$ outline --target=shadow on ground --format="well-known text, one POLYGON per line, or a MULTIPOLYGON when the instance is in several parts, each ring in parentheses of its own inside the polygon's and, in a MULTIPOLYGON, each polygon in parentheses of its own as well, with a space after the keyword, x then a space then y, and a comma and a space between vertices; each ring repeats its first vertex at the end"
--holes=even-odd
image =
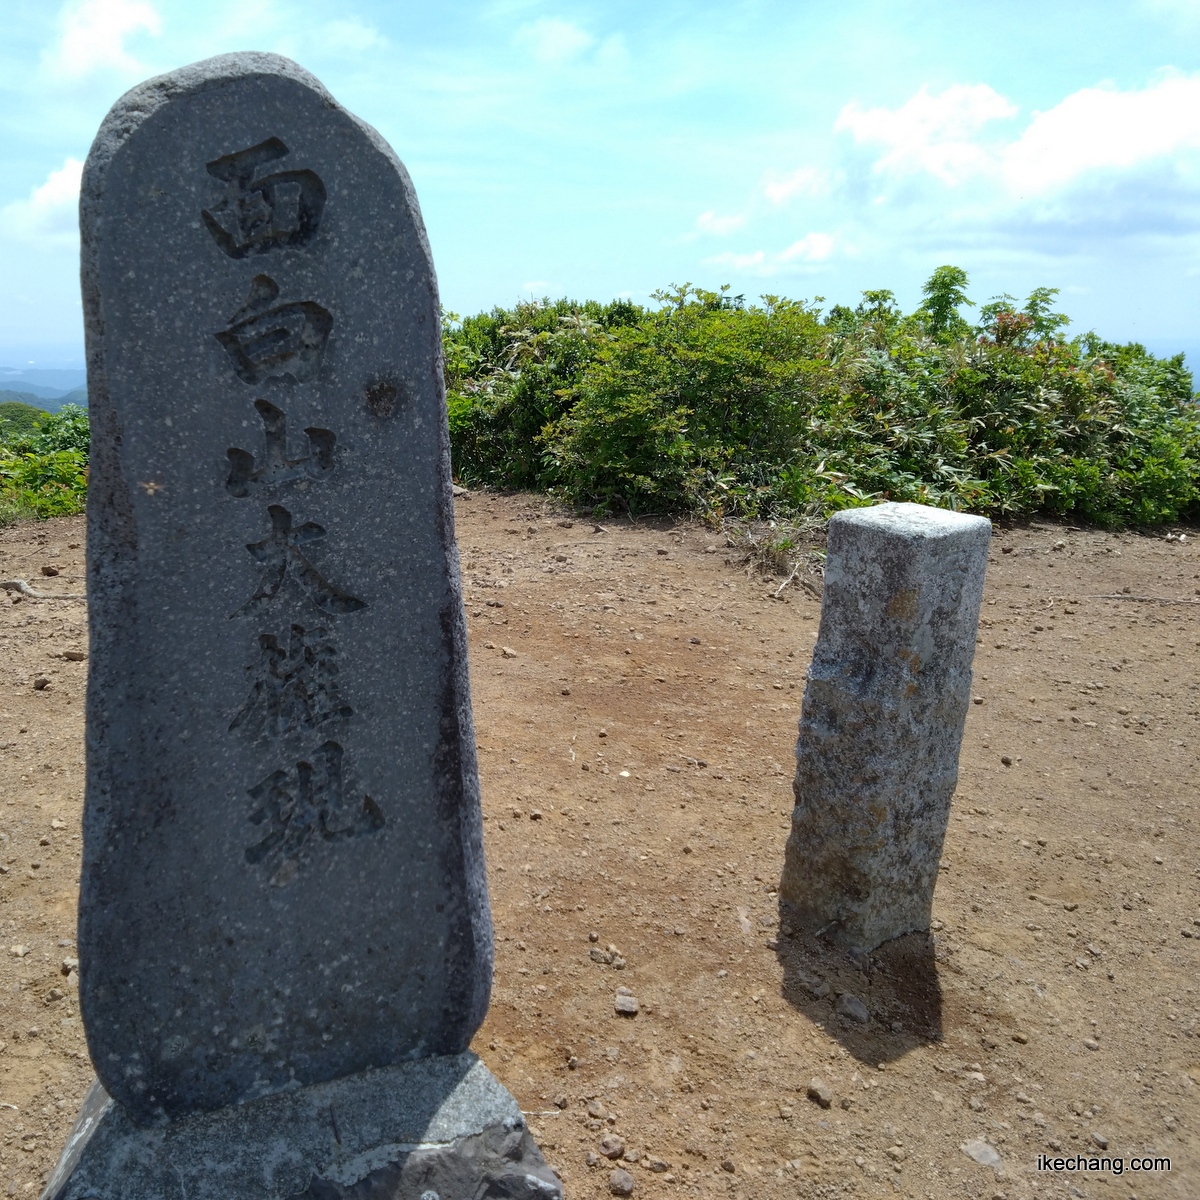
MULTIPOLYGON (((916 933, 888 942, 869 955, 857 955, 822 938, 807 933, 781 934, 775 951, 783 970, 782 994, 788 1003, 818 1024, 860 1062, 873 1066, 893 1062, 918 1046, 943 1039, 942 995, 935 962, 935 944, 931 935, 916 933)), ((780 931, 794 929, 797 923, 784 905, 780 906, 780 931)))

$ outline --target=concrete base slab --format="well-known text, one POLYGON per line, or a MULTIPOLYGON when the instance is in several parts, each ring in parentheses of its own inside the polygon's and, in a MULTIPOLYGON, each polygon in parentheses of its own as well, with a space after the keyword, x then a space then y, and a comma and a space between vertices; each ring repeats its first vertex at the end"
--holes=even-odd
POLYGON ((153 1127, 140 1126, 95 1082, 41 1200, 344 1200, 562 1200, 562 1185, 532 1140, 515 1099, 472 1053, 409 1062, 300 1088, 153 1127))

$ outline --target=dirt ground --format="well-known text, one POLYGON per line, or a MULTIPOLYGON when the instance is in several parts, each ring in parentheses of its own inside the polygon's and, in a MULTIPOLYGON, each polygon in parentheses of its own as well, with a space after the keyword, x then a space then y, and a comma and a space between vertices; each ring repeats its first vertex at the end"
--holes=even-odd
MULTIPOLYGON (((519 1100, 569 1197, 607 1196, 613 1168, 629 1171, 637 1197, 1179 1197, 1200 1197, 1199 1029, 1200 887, 1195 781, 1200 732, 1200 537, 1116 535, 1046 523, 998 530, 990 562, 970 714, 930 938, 907 938, 860 963, 782 929, 776 893, 791 806, 792 745, 820 603, 807 592, 746 573, 719 536, 702 527, 569 520, 534 497, 473 494, 458 501, 497 956, 492 1008, 474 1047, 519 1100), (1037 1172, 1036 1157, 1084 1153, 1123 1160, 1126 1171, 1037 1172), (867 1005, 866 1026, 835 1014, 841 992, 867 1005), (1170 1159, 1170 1171, 1132 1172, 1133 1155, 1170 1159), (619 987, 638 998, 635 1017, 614 1011, 619 987), (980 1165, 962 1147, 993 1148, 1000 1165, 980 1165)), ((0 1194, 33 1196, 57 1157, 91 1074, 74 991, 73 960, 82 791, 85 603, 0 596, 0 1194)), ((0 531, 0 580, 22 577, 43 591, 82 591, 83 522, 77 517, 0 531)))

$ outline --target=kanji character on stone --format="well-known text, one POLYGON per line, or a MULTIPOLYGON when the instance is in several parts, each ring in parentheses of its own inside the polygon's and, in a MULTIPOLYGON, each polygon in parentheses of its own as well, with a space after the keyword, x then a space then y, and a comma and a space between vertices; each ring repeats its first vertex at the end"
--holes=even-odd
POLYGON ((310 601, 327 613, 339 615, 355 612, 367 607, 366 603, 328 581, 305 555, 299 547, 325 537, 326 529, 313 521, 294 528, 292 514, 283 505, 268 505, 272 531, 263 541, 247 545, 246 550, 266 568, 258 588, 248 601, 230 616, 241 616, 267 605, 278 597, 290 581, 303 592, 310 601))

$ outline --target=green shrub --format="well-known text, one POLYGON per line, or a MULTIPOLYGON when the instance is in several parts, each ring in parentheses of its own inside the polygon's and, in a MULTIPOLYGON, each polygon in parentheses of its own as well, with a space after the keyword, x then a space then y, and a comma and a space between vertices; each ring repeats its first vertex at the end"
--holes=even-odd
MULTIPOLYGON (((1200 516, 1200 407, 1182 356, 1156 358, 1138 344, 1114 345, 1091 334, 1064 341, 1065 315, 1053 311, 1056 289, 1036 288, 1023 304, 1004 294, 980 306, 978 326, 969 326, 959 310, 968 304, 966 273, 949 265, 933 272, 917 311, 904 315, 890 290, 867 291, 857 307, 835 306, 823 315, 817 306, 767 295, 755 306, 736 296, 683 286, 655 296, 660 307, 542 300, 442 323, 453 469, 468 484, 548 491, 596 511, 819 519, 841 508, 891 498, 995 515, 1054 514, 1109 525, 1155 525, 1200 516)), ((68 405, 55 414, 13 413, 0 404, 0 522, 80 511, 86 490, 89 435, 87 411, 68 405)))
POLYGON ((536 489, 547 487, 554 479, 548 470, 541 441, 543 430, 560 418, 570 404, 570 390, 580 372, 611 336, 611 331, 643 319, 643 310, 623 300, 604 305, 593 302, 582 304, 566 300, 522 303, 512 310, 499 309, 460 321, 454 313, 444 314, 443 341, 453 464, 456 476, 469 483, 536 489))
POLYGON ((10 400, 0 402, 0 447, 10 441, 33 434, 42 422, 51 415, 45 410, 23 402, 10 400))
POLYGON ((87 411, 77 406, 67 404, 58 413, 48 414, 33 427, 0 440, 0 526, 24 518, 43 518, 73 514, 83 510, 86 495, 89 448, 89 429, 87 411))
POLYGON ((803 304, 768 297, 764 308, 746 307, 740 297, 683 288, 657 296, 664 306, 635 325, 619 328, 580 373, 570 409, 541 435, 555 488, 572 500, 631 511, 756 511, 788 463, 811 415, 819 410, 830 388, 829 369, 818 356, 825 337, 817 315, 803 304))
POLYGON ((816 307, 767 295, 760 304, 687 286, 656 295, 660 308, 545 302, 447 324, 446 355, 454 467, 464 482, 549 490, 573 503, 604 510, 755 516, 825 516, 840 508, 889 498, 999 515, 1047 512, 1109 525, 1162 523, 1200 515, 1200 412, 1182 356, 1159 360, 1137 344, 1114 346, 1091 334, 1065 342, 1066 316, 1053 310, 1056 289, 1037 288, 1022 305, 1006 294, 980 306, 980 325, 969 326, 958 310, 966 304, 967 273, 949 266, 938 269, 924 287, 922 307, 905 316, 888 290, 868 291, 855 309, 835 305, 824 317, 816 307))

